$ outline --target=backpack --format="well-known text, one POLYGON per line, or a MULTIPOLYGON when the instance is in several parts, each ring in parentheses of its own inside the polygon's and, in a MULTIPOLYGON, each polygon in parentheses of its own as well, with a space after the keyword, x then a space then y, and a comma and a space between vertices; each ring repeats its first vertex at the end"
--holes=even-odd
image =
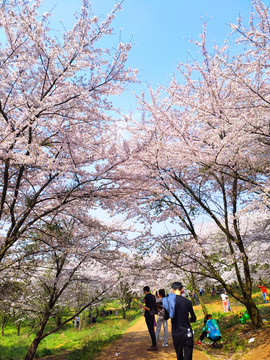
POLYGON ((220 339, 221 338, 221 334, 217 323, 215 319, 208 319, 206 323, 206 327, 208 332, 207 337, 214 341, 216 341, 220 339))

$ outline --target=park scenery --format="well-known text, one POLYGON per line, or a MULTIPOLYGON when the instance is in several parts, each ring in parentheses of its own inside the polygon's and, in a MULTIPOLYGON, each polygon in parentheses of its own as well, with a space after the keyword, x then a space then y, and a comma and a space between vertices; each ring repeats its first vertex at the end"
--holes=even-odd
MULTIPOLYGON (((268 1, 244 0, 243 8, 249 12, 235 18, 233 23, 226 19, 221 23, 228 29, 221 42, 208 35, 209 19, 201 20, 201 30, 188 41, 190 49, 177 58, 176 53, 168 50, 155 59, 145 54, 147 46, 136 58, 136 32, 125 42, 124 28, 135 24, 130 6, 142 6, 136 13, 142 20, 135 23, 145 31, 145 39, 151 33, 151 25, 145 30, 143 21, 153 19, 146 4, 152 4, 151 13, 160 8, 159 0, 80 1, 0 0, 0 328, 0 360, 153 359, 147 348, 151 345, 143 315, 144 286, 149 286, 154 296, 159 288, 170 294, 173 281, 182 281, 185 297, 192 301, 197 320, 192 326, 194 334, 194 359, 270 360, 269 338, 270 332, 269 282, 270 268, 270 185, 268 181, 270 173, 270 13, 268 1), (210 313, 217 323, 222 337, 214 345, 206 338, 199 342, 205 316, 210 313), (148 75, 142 72, 142 60, 151 62, 148 75), (172 72, 163 64, 163 55, 167 63, 169 55, 174 66, 172 72), (161 83, 152 81, 151 73, 156 67, 161 83)), ((162 347, 160 338, 155 358, 176 359, 170 331, 167 347, 162 347)), ((158 28, 169 29, 172 37, 177 33, 178 25, 164 15, 158 28)), ((168 39, 161 38, 152 43, 155 49, 171 43, 168 39)), ((171 17, 179 13, 173 10, 181 1, 172 0, 171 17)), ((210 4, 211 0, 193 0, 198 4, 210 4)), ((194 6, 193 18, 206 15, 198 15, 194 6)), ((230 0, 222 5, 229 6, 230 0)))

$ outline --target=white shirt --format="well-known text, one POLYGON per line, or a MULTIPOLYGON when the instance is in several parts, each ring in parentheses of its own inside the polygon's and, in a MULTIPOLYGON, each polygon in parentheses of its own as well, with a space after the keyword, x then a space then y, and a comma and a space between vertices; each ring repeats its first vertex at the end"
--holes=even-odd
POLYGON ((225 294, 221 294, 222 301, 226 301, 227 299, 226 295, 225 294))

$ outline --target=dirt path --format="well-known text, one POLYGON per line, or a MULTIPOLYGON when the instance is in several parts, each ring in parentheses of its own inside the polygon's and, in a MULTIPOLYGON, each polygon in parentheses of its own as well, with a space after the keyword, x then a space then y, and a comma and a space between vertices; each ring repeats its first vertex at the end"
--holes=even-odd
POLYGON ((243 360, 269 360, 270 358, 270 345, 268 344, 263 344, 250 351, 246 356, 244 356, 243 360))
MULTIPOLYGON (((137 321, 136 324, 129 328, 122 337, 106 348, 102 352, 95 360, 146 360, 156 358, 160 360, 175 360, 176 357, 169 330, 169 347, 162 347, 162 340, 159 341, 158 348, 159 348, 158 352, 149 352, 146 350, 150 347, 151 343, 149 334, 147 330, 144 318, 143 317, 137 321)), ((199 351, 194 350, 193 356, 193 360, 206 360, 210 359, 206 355, 199 351)), ((163 330, 161 330, 161 337, 163 334, 163 330)))

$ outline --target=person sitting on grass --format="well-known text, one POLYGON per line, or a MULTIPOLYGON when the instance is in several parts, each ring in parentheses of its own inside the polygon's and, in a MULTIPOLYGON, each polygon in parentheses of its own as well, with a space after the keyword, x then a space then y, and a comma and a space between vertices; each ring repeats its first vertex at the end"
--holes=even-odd
POLYGON ((204 327, 200 336, 199 341, 195 342, 197 344, 201 345, 201 343, 206 337, 210 340, 212 341, 212 345, 215 346, 217 341, 221 340, 221 336, 219 328, 217 323, 215 319, 213 319, 211 314, 207 314, 204 319, 204 327))

